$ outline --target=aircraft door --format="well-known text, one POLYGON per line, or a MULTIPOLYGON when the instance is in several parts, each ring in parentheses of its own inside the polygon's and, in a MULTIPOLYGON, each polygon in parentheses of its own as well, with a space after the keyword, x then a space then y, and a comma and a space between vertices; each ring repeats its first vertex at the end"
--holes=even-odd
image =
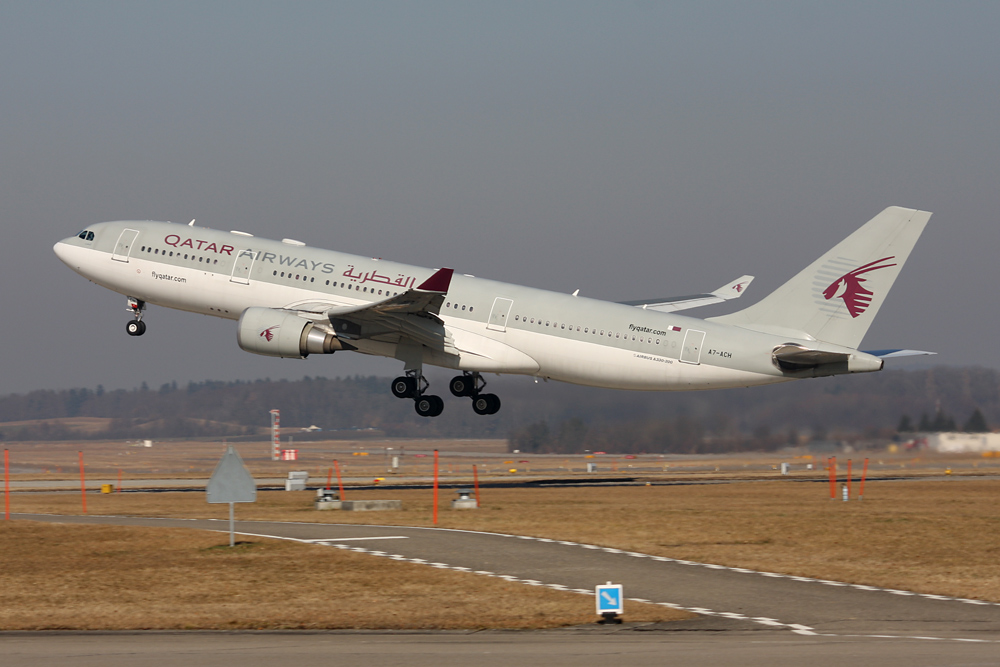
POLYGON ((705 332, 689 329, 685 335, 680 361, 685 363, 696 364, 700 364, 700 357, 705 336, 705 332))
POLYGON ((513 303, 511 299, 496 297, 488 320, 487 329, 497 331, 504 332, 506 328, 507 319, 513 303))
POLYGON ((125 229, 121 234, 118 240, 112 255, 113 260, 124 262, 129 262, 130 251, 139 233, 137 230, 125 229))
POLYGON ((231 282, 249 285, 249 277, 252 267, 257 255, 255 251, 247 249, 239 252, 235 261, 231 276, 231 282))

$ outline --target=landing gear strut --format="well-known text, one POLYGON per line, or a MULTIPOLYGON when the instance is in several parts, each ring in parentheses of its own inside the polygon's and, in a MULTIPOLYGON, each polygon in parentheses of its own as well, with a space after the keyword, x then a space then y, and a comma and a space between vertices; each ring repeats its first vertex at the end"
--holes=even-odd
POLYGON ((499 398, 494 394, 481 392, 487 384, 478 372, 466 372, 461 376, 456 376, 449 382, 449 389, 453 395, 461 397, 468 397, 472 398, 473 409, 477 414, 484 415, 494 414, 500 409, 501 403, 499 398))
POLYGON ((440 415, 443 411, 444 403, 440 397, 433 395, 425 395, 426 391, 429 387, 429 383, 424 377, 420 369, 406 370, 406 374, 393 380, 391 387, 392 393, 399 398, 413 398, 415 410, 420 416, 433 417, 440 415))
POLYGON ((131 336, 140 336, 144 334, 146 330, 146 325, 142 320, 142 312, 145 308, 145 302, 139 299, 128 297, 128 309, 133 313, 134 319, 127 323, 127 333, 131 336))

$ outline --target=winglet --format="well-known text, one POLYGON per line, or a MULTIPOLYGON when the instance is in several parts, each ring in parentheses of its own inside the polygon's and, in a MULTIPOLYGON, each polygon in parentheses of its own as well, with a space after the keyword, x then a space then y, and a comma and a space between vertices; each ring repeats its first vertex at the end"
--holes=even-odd
POLYGON ((711 294, 724 300, 739 298, 755 277, 747 274, 732 282, 712 292, 711 294))
POLYGON ((453 269, 449 268, 441 268, 417 287, 418 290, 432 292, 446 293, 449 288, 453 273, 453 269))

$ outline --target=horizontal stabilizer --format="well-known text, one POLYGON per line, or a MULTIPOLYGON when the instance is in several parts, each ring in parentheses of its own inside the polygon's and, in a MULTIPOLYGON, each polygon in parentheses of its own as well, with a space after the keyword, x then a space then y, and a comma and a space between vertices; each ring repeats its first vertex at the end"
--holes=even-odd
POLYGON ((936 352, 904 349, 889 349, 885 350, 864 351, 865 353, 883 359, 890 358, 931 355, 936 355, 936 352))
POLYGON ((806 372, 813 377, 833 374, 881 371, 883 363, 882 359, 861 351, 839 351, 807 348, 795 343, 786 343, 775 348, 772 353, 773 364, 786 373, 799 373, 806 372))
POLYGON ((753 279, 753 276, 745 275, 710 293, 656 299, 620 302, 625 305, 630 305, 660 312, 671 312, 720 303, 727 300, 739 298, 753 279))

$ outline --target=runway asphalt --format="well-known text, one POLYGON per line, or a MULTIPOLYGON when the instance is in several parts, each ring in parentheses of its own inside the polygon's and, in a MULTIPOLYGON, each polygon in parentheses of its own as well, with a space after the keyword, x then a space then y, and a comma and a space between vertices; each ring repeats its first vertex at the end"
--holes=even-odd
MULTIPOLYGON (((450 662, 464 656, 477 664, 504 664, 525 659, 519 653, 530 645, 531 655, 548 664, 607 664, 608 656, 634 664, 668 664, 667 656, 687 656, 677 664, 840 664, 852 658, 866 664, 1000 664, 1000 605, 697 563, 574 543, 505 535, 440 529, 271 522, 236 522, 241 534, 298 540, 446 569, 465 571, 590 595, 595 585, 608 581, 623 584, 626 597, 697 612, 700 619, 651 627, 528 633, 379 634, 321 633, 317 635, 253 634, 254 640, 234 642, 227 633, 197 633, 177 651, 155 651, 160 664, 179 664, 199 644, 208 656, 228 645, 248 659, 240 664, 251 665, 267 651, 253 652, 249 646, 258 643, 312 656, 328 651, 360 657, 373 664, 433 664, 435 655, 450 662), (372 650, 384 645, 386 654, 372 650)), ((23 656, 25 664, 46 664, 48 650, 80 664, 91 634, 48 637, 59 641, 43 642, 25 634, 0 636, 6 656, 23 656)), ((54 522, 176 527, 228 531, 227 521, 17 514, 14 518, 54 522)), ((142 646, 144 655, 166 635, 104 634, 109 652, 114 647, 142 646)), ((117 665, 112 651, 93 664, 117 665)))

